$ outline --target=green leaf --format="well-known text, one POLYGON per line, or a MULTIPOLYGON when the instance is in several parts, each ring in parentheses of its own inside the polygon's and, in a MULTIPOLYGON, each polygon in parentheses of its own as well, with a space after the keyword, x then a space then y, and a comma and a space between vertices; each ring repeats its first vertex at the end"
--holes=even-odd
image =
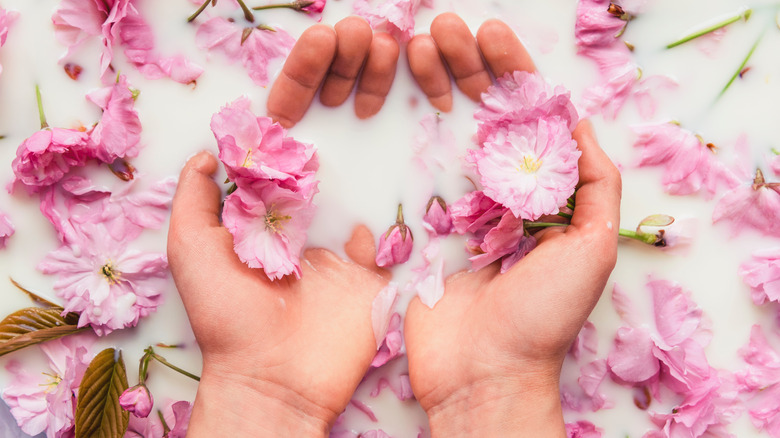
POLYGON ((74 313, 69 313, 64 317, 60 315, 64 309, 60 307, 46 308, 26 308, 10 314, 0 322, 0 356, 4 355, 22 348, 65 336, 86 329, 77 327, 79 316, 74 313))
POLYGON ((671 225, 675 219, 671 216, 663 214, 655 214, 646 217, 640 222, 639 227, 645 226, 660 227, 671 225))
POLYGON ((122 408, 119 403, 119 397, 128 387, 125 365, 120 351, 117 355, 116 349, 108 348, 99 353, 91 362, 86 371, 79 388, 78 401, 75 416, 75 438, 116 438, 124 436, 129 420, 129 413, 122 408))

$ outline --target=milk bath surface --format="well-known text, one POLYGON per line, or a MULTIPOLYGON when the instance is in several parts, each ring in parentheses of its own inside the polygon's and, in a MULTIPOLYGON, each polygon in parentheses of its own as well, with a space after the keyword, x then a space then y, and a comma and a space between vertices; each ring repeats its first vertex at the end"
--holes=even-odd
MULTIPOLYGON (((677 85, 649 89, 657 105, 654 115, 644 120, 630 99, 613 120, 598 113, 592 117, 601 145, 623 172, 622 228, 633 229, 645 216, 660 213, 694 221, 695 236, 686 250, 665 252, 631 241, 621 242, 617 266, 591 319, 599 339, 595 358, 606 359, 621 321, 610 299, 616 283, 641 311, 640 321, 652 325, 653 309, 645 284, 650 276, 680 282, 711 324, 712 339, 705 351, 710 366, 733 374, 745 366, 737 351, 748 342, 752 324, 760 324, 771 345, 778 346, 775 303, 756 307, 737 271, 754 251, 779 246, 778 239, 747 229, 735 236, 726 223, 712 224, 712 214, 722 193, 710 198, 700 194, 673 197, 664 191, 661 168, 638 168, 632 125, 675 121, 717 147, 719 160, 731 165, 738 157, 746 158, 749 168, 761 167, 770 182, 775 180, 766 161, 778 145, 775 125, 780 109, 780 62, 775 55, 780 44, 775 5, 770 2, 748 2, 692 0, 684 3, 662 0, 647 3, 626 28, 622 38, 633 46, 632 56, 644 76, 664 75, 677 85), (751 20, 734 22, 722 31, 668 50, 663 47, 691 32, 735 14, 747 7, 754 9, 751 20), (761 35, 760 41, 738 78, 721 96, 721 92, 761 35), (745 153, 737 149, 740 138, 748 145, 745 153)), ((472 144, 477 125, 471 116, 477 105, 456 92, 453 112, 440 115, 440 132, 451 132, 459 150, 447 165, 425 178, 415 163, 415 146, 425 134, 419 121, 435 111, 415 85, 402 54, 393 88, 383 109, 373 118, 361 122, 353 116, 352 100, 333 110, 316 103, 288 135, 317 146, 320 160, 318 211, 309 233, 309 246, 323 246, 339 253, 354 224, 365 223, 377 236, 393 222, 398 202, 403 202, 406 221, 418 241, 411 261, 393 271, 397 281, 404 284, 421 261, 418 253, 426 238, 419 219, 431 193, 452 202, 472 188, 459 165, 459 159, 472 144)), ((117 48, 112 63, 140 93, 135 105, 142 125, 140 154, 132 160, 140 186, 177 174, 187 158, 203 148, 216 153, 216 143, 208 125, 212 115, 229 102, 246 94, 255 113, 262 116, 269 88, 256 86, 240 63, 229 64, 223 55, 199 49, 195 43, 195 27, 184 21, 198 6, 185 0, 161 2, 142 0, 137 5, 154 30, 158 52, 168 55, 181 54, 205 69, 194 87, 166 79, 146 80, 117 48)), ((100 118, 100 110, 83 97, 101 85, 98 68, 99 45, 95 39, 80 45, 69 59, 85 68, 76 82, 68 77, 58 61, 67 49, 55 40, 50 17, 59 1, 4 0, 1 7, 19 12, 0 51, 0 179, 4 185, 14 177, 10 167, 19 144, 40 128, 33 89, 39 85, 49 125, 60 127, 87 126, 100 118)), ((594 61, 578 55, 574 37, 576 1, 436 1, 432 9, 421 7, 416 17, 416 32, 425 32, 438 12, 451 11, 461 15, 474 32, 487 18, 501 18, 516 30, 548 82, 568 86, 577 105, 599 77, 594 61)), ((0 253, 0 278, 11 278, 55 303, 54 278, 35 270, 40 261, 59 245, 51 226, 40 213, 37 200, 18 191, 13 195, 0 191, 0 211, 7 213, 17 230, 0 253)), ((99 339, 95 351, 110 345, 122 349, 132 387, 137 380, 135 364, 145 347, 159 343, 184 346, 160 352, 171 361, 199 375, 200 357, 174 284, 168 280, 160 308, 135 326, 99 339)), ((407 372, 404 357, 368 374, 338 427, 358 433, 380 428, 393 437, 413 437, 427 429, 425 415, 413 400, 401 402, 388 388, 371 397, 381 378, 393 381, 407 372), (376 414, 374 422, 357 407, 366 405, 376 414)), ((606 437, 636 437, 656 428, 645 411, 635 406, 636 391, 614 384, 608 376, 600 387, 613 407, 595 412, 564 409, 567 422, 587 420, 602 428, 606 437)), ((156 400, 195 400, 196 383, 156 365, 148 384, 156 400)), ((257 12, 259 22, 281 27, 296 37, 315 20, 286 9, 257 12)), ((7 387, 11 378, 4 366, 18 360, 30 373, 49 372, 38 346, 0 358, 0 387, 7 387)), ((451 272, 468 266, 462 239, 450 236, 443 249, 448 254, 446 269, 451 272)), ((132 245, 139 250, 165 252, 166 224, 159 231, 147 230, 132 245)), ((0 306, 3 315, 31 305, 28 299, 7 283, 0 306)), ((352 1, 330 0, 321 21, 331 25, 351 13, 352 1)), ((725 428, 735 436, 761 436, 745 411, 725 428)), ((581 366, 570 357, 565 364, 561 387, 576 387, 581 366)), ((649 411, 669 413, 681 400, 671 393, 651 402, 649 411)), ((406 290, 396 308, 402 311, 413 294, 406 290)), ((282 60, 271 61, 269 74, 277 75, 282 60)), ((122 183, 108 174, 104 183, 116 187, 122 183)), ((225 181, 222 169, 215 180, 225 181)))

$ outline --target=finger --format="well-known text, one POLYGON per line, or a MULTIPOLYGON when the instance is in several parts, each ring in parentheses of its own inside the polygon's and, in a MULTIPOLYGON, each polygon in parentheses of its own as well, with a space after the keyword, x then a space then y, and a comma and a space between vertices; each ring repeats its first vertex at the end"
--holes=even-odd
POLYGON ((479 101, 481 93, 486 90, 492 84, 492 80, 484 64, 475 40, 464 21, 454 13, 445 13, 436 17, 431 25, 431 35, 446 62, 458 88, 472 100, 479 101))
POLYGON ((394 79, 400 50, 397 41, 387 33, 378 33, 373 36, 368 57, 358 84, 355 102, 355 113, 359 118, 364 119, 372 116, 380 110, 391 87, 394 79))
POLYGON ((378 274, 389 279, 390 272, 377 266, 375 261, 376 257, 376 249, 373 236, 368 228, 363 225, 358 225, 354 229, 350 240, 343 246, 348 257, 357 264, 378 274))
POLYGON ((284 126, 289 128, 302 119, 310 105, 332 62, 336 52, 337 42, 336 34, 333 29, 325 25, 318 24, 306 29, 298 40, 292 50, 279 76, 273 85, 268 97, 267 106, 268 115, 284 126))
POLYGON ((364 63, 368 54, 372 39, 372 30, 367 21, 361 17, 352 16, 339 21, 335 26, 338 41, 335 58, 320 92, 320 100, 322 104, 330 107, 341 105, 349 96, 354 86, 360 70, 364 63))
POLYGON ((478 46, 488 66, 495 77, 501 77, 508 73, 519 71, 534 72, 535 68, 533 60, 512 29, 502 21, 496 19, 492 19, 483 23, 476 35, 478 46))
POLYGON ((411 72, 416 81, 434 107, 444 112, 449 112, 452 107, 452 97, 450 77, 433 39, 430 35, 418 34, 407 44, 407 56, 411 72))

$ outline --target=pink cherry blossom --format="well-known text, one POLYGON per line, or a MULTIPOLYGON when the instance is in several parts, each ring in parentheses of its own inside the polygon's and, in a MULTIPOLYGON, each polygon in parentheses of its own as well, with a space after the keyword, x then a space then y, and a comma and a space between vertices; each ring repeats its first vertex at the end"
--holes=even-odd
POLYGON ((154 403, 153 398, 147 387, 143 384, 140 384, 133 387, 126 389, 120 396, 118 401, 121 407, 135 416, 144 418, 150 414, 154 403))
POLYGON ((470 258, 472 270, 478 270, 507 255, 518 254, 518 256, 507 263, 506 269, 502 266, 502 273, 510 268, 512 264, 524 256, 535 247, 535 239, 530 236, 526 236, 524 231, 523 220, 514 216, 511 212, 507 212, 502 217, 496 226, 490 229, 485 235, 479 247, 480 253, 470 258))
MULTIPOLYGON (((4 9, 0 6, 0 48, 5 44, 10 25, 13 23, 18 16, 18 13, 14 11, 9 11, 4 9)), ((0 73, 2 73, 2 65, 0 65, 0 73)))
POLYGON ((416 292, 422 303, 432 309, 443 296, 444 292, 444 258, 440 250, 440 237, 434 237, 430 239, 421 252, 423 262, 421 266, 414 269, 415 275, 411 283, 410 288, 416 292))
POLYGON ((573 193, 579 177, 577 163, 581 154, 565 120, 558 117, 552 117, 547 119, 539 119, 537 123, 514 126, 508 130, 496 132, 494 138, 484 144, 482 149, 470 151, 470 159, 478 171, 485 195, 509 208, 516 217, 530 220, 534 220, 545 214, 555 214, 573 193))
POLYGON ((762 305, 769 301, 776 302, 780 302, 780 248, 772 248, 755 252, 752 256, 752 260, 742 264, 739 269, 739 273, 743 280, 751 289, 751 298, 756 305, 762 305))
POLYGON ((637 126, 633 128, 638 137, 633 146, 641 150, 638 162, 638 167, 659 166, 663 168, 662 184, 667 192, 674 195, 687 195, 703 191, 708 197, 712 197, 721 185, 730 188, 735 187, 739 182, 736 176, 715 159, 712 149, 702 141, 700 137, 674 123, 664 123, 660 124, 637 126))
POLYGON ((17 423, 25 433, 35 436, 45 431, 47 438, 67 438, 73 436, 74 416, 78 388, 89 363, 94 355, 91 351, 93 338, 83 335, 73 335, 46 342, 39 347, 45 353, 51 372, 32 373, 19 362, 14 361, 8 362, 7 369, 14 378, 3 391, 2 398, 8 405, 17 423))
POLYGON ((124 75, 120 75, 115 84, 92 92, 87 95, 87 99, 101 108, 103 112, 100 121, 91 131, 90 136, 92 142, 96 148, 96 157, 105 163, 112 163, 116 158, 133 157, 138 154, 141 130, 141 124, 139 116, 134 107, 135 100, 124 75))
POLYGON ((601 438, 603 431, 588 421, 578 421, 574 423, 568 423, 564 426, 566 427, 567 438, 601 438))
POLYGON ((78 240, 72 241, 52 252, 37 266, 43 273, 58 275, 54 288, 58 296, 65 300, 64 308, 66 312, 80 312, 79 327, 90 325, 99 336, 121 328, 135 326, 140 318, 148 315, 155 310, 162 300, 162 294, 168 275, 166 255, 155 253, 143 253, 139 251, 126 249, 126 243, 114 239, 99 225, 83 224, 83 233, 78 240))
POLYGON ((121 23, 128 15, 138 14, 131 0, 63 0, 52 16, 57 39, 68 47, 68 51, 63 58, 68 57, 82 42, 91 37, 100 37, 103 49, 100 58, 100 72, 104 81, 110 81, 112 75, 109 68, 113 58, 113 47, 119 35, 119 30, 121 23))
POLYGON ((6 247, 8 239, 15 233, 15 229, 10 219, 7 215, 0 211, 0 249, 4 249, 6 247))
POLYGON ((489 197, 482 191, 474 191, 468 193, 450 206, 450 210, 453 220, 453 225, 456 232, 460 234, 471 233, 483 236, 490 229, 495 226, 508 210, 508 209, 489 197))
MULTIPOLYGON (((192 408, 192 403, 185 401, 167 402, 162 411, 163 417, 166 424, 170 430, 167 437, 174 438, 185 438, 192 408)), ((146 418, 137 417, 131 414, 128 428, 124 436, 126 438, 151 438, 162 437, 165 432, 158 415, 152 415, 146 418)))
POLYGON ((389 387, 400 401, 410 400, 414 398, 414 395, 411 386, 408 374, 399 375, 391 381, 384 377, 380 378, 375 389, 373 389, 369 395, 371 397, 377 397, 383 389, 389 387))
MULTIPOLYGON (((301 11, 305 12, 310 16, 318 21, 321 21, 321 16, 324 9, 326 5, 326 0, 313 0, 309 5, 302 8, 301 11)), ((308 3, 308 0, 297 0, 304 2, 308 3)))
POLYGON ((754 325, 751 330, 749 343, 740 349, 739 354, 746 363, 746 367, 736 372, 735 377, 739 392, 748 398, 745 403, 752 422, 759 430, 766 430, 772 437, 780 436, 780 354, 768 341, 759 325, 754 325))
POLYGON ((563 408, 578 412, 590 411, 594 412, 604 408, 610 408, 615 405, 600 390, 601 384, 610 373, 606 363, 606 359, 597 359, 597 353, 598 339, 595 326, 590 321, 586 321, 577 337, 570 348, 568 360, 563 363, 564 371, 561 376, 577 376, 576 386, 562 379, 560 394, 563 408), (576 367, 579 372, 567 372, 567 368, 576 367))
POLYGON ((378 267, 390 267, 399 264, 405 263, 409 258, 411 254, 413 246, 413 237, 410 229, 402 222, 390 227, 386 232, 381 235, 377 248, 377 252, 375 260, 378 267))
POLYGON ((256 85, 263 86, 268 84, 269 79, 268 72, 269 62, 274 59, 286 57, 296 41, 283 29, 277 28, 273 31, 254 28, 244 28, 239 24, 231 22, 224 18, 214 17, 205 22, 198 28, 196 36, 196 43, 200 48, 224 52, 230 62, 240 61, 247 70, 250 77, 256 85))
POLYGON ((262 268, 270 279, 280 279, 286 275, 294 274, 297 279, 301 276, 300 257, 306 240, 307 230, 315 211, 312 198, 316 190, 316 181, 306 184, 297 191, 282 188, 272 182, 259 182, 248 188, 239 188, 225 199, 223 213, 223 223, 234 237, 234 250, 242 261, 252 268, 262 268))
POLYGON ((155 51, 154 37, 151 28, 138 11, 131 10, 123 20, 119 30, 120 43, 124 48, 124 52, 129 61, 148 79, 156 79, 164 77, 169 77, 175 81, 184 84, 194 83, 204 70, 181 55, 169 57, 163 57, 155 51))
POLYGON ((392 314, 389 321, 384 338, 375 356, 372 361, 371 366, 377 368, 402 355, 401 350, 403 346, 403 336, 401 330, 401 315, 397 312, 392 314))
POLYGON ((80 175, 73 174, 66 177, 58 184, 45 190, 41 194, 40 210, 53 225, 61 242, 66 243, 77 241, 83 233, 82 226, 86 224, 100 225, 106 229, 113 239, 120 241, 131 241, 138 237, 145 228, 158 229, 167 218, 170 205, 177 183, 174 178, 168 178, 152 184, 148 189, 140 190, 138 181, 134 180, 126 183, 112 193, 110 188, 95 185, 92 181, 80 175))
POLYGON ((363 432, 357 437, 359 438, 392 438, 392 437, 380 429, 376 430, 371 430, 363 432))
POLYGON ((415 16, 421 6, 432 7, 433 0, 381 0, 381 3, 376 1, 372 2, 368 0, 356 0, 353 5, 353 9, 356 14, 366 18, 374 29, 380 29, 384 28, 400 42, 407 42, 414 36, 415 16))
POLYGON ((267 117, 256 117, 251 111, 249 98, 242 97, 222 108, 212 116, 211 128, 217 140, 220 152, 219 157, 224 164, 230 180, 241 186, 249 185, 258 180, 277 180, 288 188, 294 188, 296 180, 314 174, 319 166, 314 147, 286 136, 287 131, 279 124, 267 117))
POLYGON ((573 131, 578 122, 577 112, 570 99, 570 92, 561 86, 551 87, 540 74, 521 71, 515 71, 497 79, 496 84, 488 88, 487 92, 483 93, 480 107, 475 111, 474 116, 479 122, 478 131, 478 143, 482 143, 492 140, 495 134, 511 126, 535 122, 539 119, 558 118, 562 120, 569 130, 573 131))
POLYGON ((25 186, 30 193, 36 193, 42 189, 59 181, 71 168, 83 166, 92 154, 92 147, 89 135, 85 132, 76 130, 57 128, 45 128, 38 131, 21 143, 17 150, 12 166, 15 176, 14 186, 19 183, 25 186))
POLYGON ((390 282, 379 292, 372 302, 371 316, 372 318, 372 327, 378 351, 383 343, 390 327, 394 307, 398 297, 398 286, 395 282, 390 282))
POLYGON ((626 21, 608 11, 610 0, 581 0, 577 3, 575 30, 575 37, 578 46, 603 46, 612 44, 615 40, 617 35, 626 25, 626 21))
POLYGON ((445 236, 451 233, 453 228, 452 217, 444 201, 441 197, 435 196, 429 200, 425 215, 423 217, 423 226, 431 236, 445 236))
POLYGON ((715 207, 712 218, 714 223, 725 220, 730 223, 733 234, 737 234, 745 228, 753 228, 766 235, 773 236, 780 236, 780 183, 769 183, 765 182, 763 175, 759 169, 752 183, 744 183, 727 192, 719 201, 715 207))

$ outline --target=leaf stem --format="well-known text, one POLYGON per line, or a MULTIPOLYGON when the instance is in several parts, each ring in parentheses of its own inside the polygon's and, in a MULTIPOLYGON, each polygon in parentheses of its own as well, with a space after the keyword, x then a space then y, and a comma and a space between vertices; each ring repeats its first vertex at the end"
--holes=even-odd
POLYGON ((697 38, 729 25, 743 18, 746 22, 750 17, 752 13, 752 9, 748 9, 735 16, 726 19, 720 22, 708 27, 692 33, 674 42, 667 45, 666 48, 670 49, 697 38))
POLYGON ((569 226, 569 224, 565 223, 542 222, 536 222, 530 221, 524 223, 524 227, 527 228, 544 228, 560 226, 569 226))
POLYGON ((557 215, 564 218, 571 219, 572 217, 572 215, 567 213, 562 212, 558 212, 557 215))
POLYGON ((753 54, 759 43, 765 34, 765 30, 759 36, 754 43, 740 65, 732 76, 728 82, 721 91, 717 97, 721 97, 728 89, 736 79, 743 70, 749 60, 753 54))
POLYGON ((245 19, 250 22, 254 23, 254 16, 252 12, 246 5, 243 0, 237 0, 237 1, 241 8, 244 14, 245 19))
POLYGON ((643 243, 651 245, 655 244, 657 239, 654 234, 620 228, 619 231, 619 235, 625 237, 639 241, 643 243))
POLYGON ((187 22, 191 22, 197 18, 205 9, 211 1, 212 0, 205 0, 203 4, 190 16, 188 17, 187 22))
POLYGON ((283 4, 274 4, 254 7, 251 9, 256 11, 259 10, 276 9, 285 8, 294 9, 298 9, 298 7, 297 3, 287 3, 283 4))
POLYGON ((178 367, 174 365, 169 362, 163 357, 155 353, 152 347, 150 345, 145 351, 147 355, 156 360, 162 364, 173 370, 194 380, 200 381, 200 377, 178 367))
POLYGON ((40 89, 36 83, 35 88, 37 105, 40 119, 41 129, 44 129, 50 126, 47 123, 42 104, 42 99, 40 89))

